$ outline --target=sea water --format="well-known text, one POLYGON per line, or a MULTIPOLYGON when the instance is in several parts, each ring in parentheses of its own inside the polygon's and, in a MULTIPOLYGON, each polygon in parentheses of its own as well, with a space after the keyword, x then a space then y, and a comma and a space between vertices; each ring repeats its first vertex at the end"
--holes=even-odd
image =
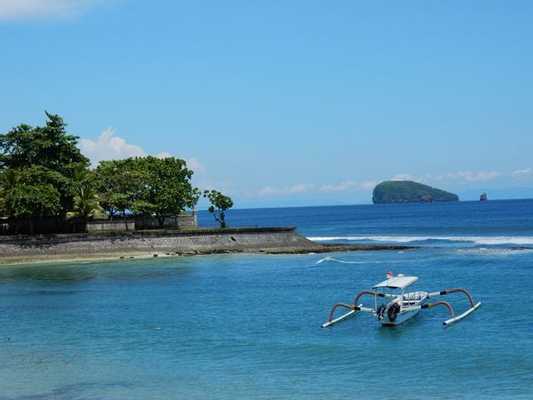
MULTIPOLYGON (((416 399, 533 399, 533 302, 531 298, 533 263, 533 201, 491 201, 484 203, 429 204, 237 210, 227 215, 231 225, 296 225, 301 233, 324 242, 404 243, 421 246, 419 250, 297 255, 222 255, 67 265, 37 265, 0 268, 0 400, 82 399, 416 399), (425 310, 401 327, 385 328, 365 314, 328 329, 321 329, 333 302, 350 302, 356 292, 384 279, 387 271, 418 276, 417 290, 438 290, 450 287, 467 287, 483 306, 460 323, 443 329, 446 309, 425 310)), ((459 294, 446 297, 460 312, 468 307, 459 294)), ((211 216, 202 213, 200 221, 210 225, 211 216)))

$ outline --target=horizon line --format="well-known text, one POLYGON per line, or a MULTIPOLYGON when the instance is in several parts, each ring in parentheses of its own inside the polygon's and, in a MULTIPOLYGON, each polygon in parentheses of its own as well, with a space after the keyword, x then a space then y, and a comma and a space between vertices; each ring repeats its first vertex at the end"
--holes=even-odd
MULTIPOLYGON (((375 204, 371 202, 369 203, 340 204, 307 205, 293 206, 290 205, 286 206, 277 206, 255 207, 232 208, 227 211, 244 210, 273 209, 286 208, 314 208, 337 207, 369 206, 381 206, 396 205, 400 204, 402 205, 425 204, 445 204, 452 203, 450 204, 463 203, 487 203, 494 202, 517 201, 533 200, 533 198, 509 198, 507 199, 491 199, 486 201, 474 200, 443 201, 429 202, 416 202, 394 203, 389 203, 375 204)), ((199 209, 196 211, 209 211, 206 209, 199 209)))

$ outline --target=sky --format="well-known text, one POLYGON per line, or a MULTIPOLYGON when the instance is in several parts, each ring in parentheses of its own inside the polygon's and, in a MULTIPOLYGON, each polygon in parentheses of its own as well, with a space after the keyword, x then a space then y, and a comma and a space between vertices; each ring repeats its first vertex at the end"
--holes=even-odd
POLYGON ((237 208, 370 203, 373 186, 384 179, 412 179, 458 193, 465 200, 476 199, 485 190, 491 198, 533 198, 533 2, 527 1, 334 1, 216 1, 188 2, 176 0, 0 0, 0 133, 22 123, 43 124, 45 110, 62 115, 72 133, 80 137, 80 148, 92 161, 150 154, 175 156, 186 159, 195 172, 194 182, 203 189, 216 188, 232 196, 237 208))

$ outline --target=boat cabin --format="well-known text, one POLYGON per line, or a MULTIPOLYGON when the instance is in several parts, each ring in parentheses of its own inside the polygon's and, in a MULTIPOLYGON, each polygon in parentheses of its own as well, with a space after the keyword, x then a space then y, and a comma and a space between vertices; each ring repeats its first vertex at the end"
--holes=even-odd
POLYGON ((372 289, 380 289, 384 288, 395 289, 399 289, 403 290, 407 287, 415 283, 418 279, 418 277, 410 276, 399 275, 390 278, 386 280, 375 285, 372 289))
POLYGON ((374 285, 372 289, 377 293, 374 297, 374 307, 376 311, 380 305, 388 302, 392 299, 396 302, 403 308, 412 306, 425 299, 428 293, 424 292, 415 292, 405 293, 405 289, 415 283, 419 278, 415 276, 405 276, 401 274, 399 275, 390 277, 386 280, 374 285), (378 297, 383 298, 378 302, 378 297))

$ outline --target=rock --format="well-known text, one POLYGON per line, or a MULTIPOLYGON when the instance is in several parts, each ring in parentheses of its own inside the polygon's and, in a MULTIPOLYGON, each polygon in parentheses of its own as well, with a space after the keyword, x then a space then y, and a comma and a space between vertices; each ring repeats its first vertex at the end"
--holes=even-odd
POLYGON ((458 201, 459 197, 455 194, 426 185, 411 181, 383 181, 374 188, 373 195, 373 201, 375 204, 390 203, 414 203, 437 202, 445 202, 458 201))

